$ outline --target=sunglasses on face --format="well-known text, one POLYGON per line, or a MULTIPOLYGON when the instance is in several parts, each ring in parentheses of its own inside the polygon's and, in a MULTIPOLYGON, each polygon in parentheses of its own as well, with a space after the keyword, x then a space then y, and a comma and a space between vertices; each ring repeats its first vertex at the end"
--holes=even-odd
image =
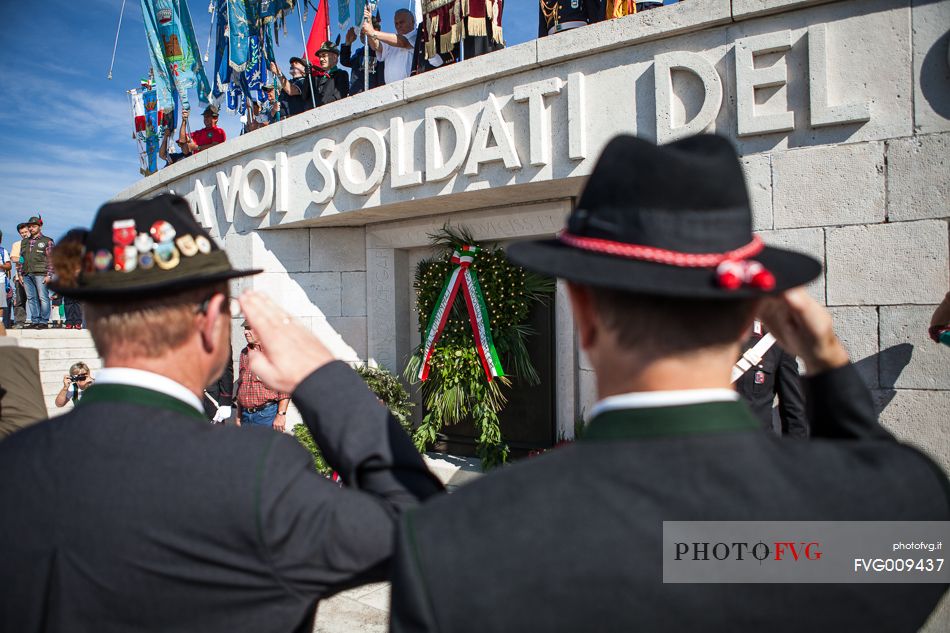
POLYGON ((79 374, 71 377, 72 382, 77 382, 84 381, 88 378, 88 374, 79 374))

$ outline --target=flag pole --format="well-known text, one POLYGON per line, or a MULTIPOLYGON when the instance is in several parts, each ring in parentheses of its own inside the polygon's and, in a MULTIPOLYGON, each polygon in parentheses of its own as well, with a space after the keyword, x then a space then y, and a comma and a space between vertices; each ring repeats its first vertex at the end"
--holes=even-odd
MULTIPOLYGON (((363 91, 366 92, 369 90, 369 55, 370 37, 364 34, 364 82, 363 91)), ((372 17, 375 8, 374 3, 370 2, 363 6, 370 6, 371 22, 372 24, 372 17)), ((362 28, 362 22, 366 20, 364 15, 361 22, 361 30, 362 28)))
POLYGON ((309 83, 312 104, 312 108, 316 108, 315 93, 312 76, 309 66, 309 57, 306 50, 307 44, 307 39, 304 32, 302 13, 303 9, 302 6, 304 2, 300 2, 297 6, 298 10, 298 19, 300 26, 303 50, 303 58, 307 65, 305 65, 309 83))
POLYGON ((110 64, 109 73, 108 71, 107 79, 110 80, 112 79, 112 70, 113 70, 119 35, 121 29, 121 25, 124 13, 124 9, 126 4, 126 0, 123 0, 120 10, 120 14, 114 43, 114 47, 110 64))

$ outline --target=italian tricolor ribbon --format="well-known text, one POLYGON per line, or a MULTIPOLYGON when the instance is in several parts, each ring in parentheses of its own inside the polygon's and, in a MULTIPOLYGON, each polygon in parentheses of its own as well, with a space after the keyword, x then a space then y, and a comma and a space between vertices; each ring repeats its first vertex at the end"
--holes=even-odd
POLYGON ((505 375, 492 340, 488 311, 475 272, 470 267, 480 249, 473 245, 466 245, 454 251, 450 262, 456 265, 448 277, 442 289, 423 336, 423 345, 422 362, 419 373, 419 380, 426 381, 429 371, 429 362, 435 346, 443 331, 456 295, 461 287, 467 305, 469 317, 479 355, 489 383, 495 377, 505 375))

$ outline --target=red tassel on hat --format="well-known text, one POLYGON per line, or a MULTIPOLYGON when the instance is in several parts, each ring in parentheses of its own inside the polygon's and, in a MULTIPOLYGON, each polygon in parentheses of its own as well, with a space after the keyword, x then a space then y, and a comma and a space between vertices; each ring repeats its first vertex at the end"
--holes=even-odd
POLYGON ((733 291, 739 289, 743 284, 765 291, 769 291, 775 288, 775 276, 759 262, 752 260, 726 260, 719 264, 716 271, 718 284, 724 289, 733 291))

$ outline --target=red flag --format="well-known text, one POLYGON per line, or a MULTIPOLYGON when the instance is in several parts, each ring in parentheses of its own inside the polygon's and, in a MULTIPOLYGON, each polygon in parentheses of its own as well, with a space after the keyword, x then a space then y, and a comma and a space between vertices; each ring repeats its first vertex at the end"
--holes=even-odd
POLYGON ((321 46, 326 41, 330 40, 329 11, 328 0, 320 0, 314 17, 314 21, 310 31, 306 47, 306 57, 310 64, 314 66, 319 66, 319 61, 315 53, 321 46))

